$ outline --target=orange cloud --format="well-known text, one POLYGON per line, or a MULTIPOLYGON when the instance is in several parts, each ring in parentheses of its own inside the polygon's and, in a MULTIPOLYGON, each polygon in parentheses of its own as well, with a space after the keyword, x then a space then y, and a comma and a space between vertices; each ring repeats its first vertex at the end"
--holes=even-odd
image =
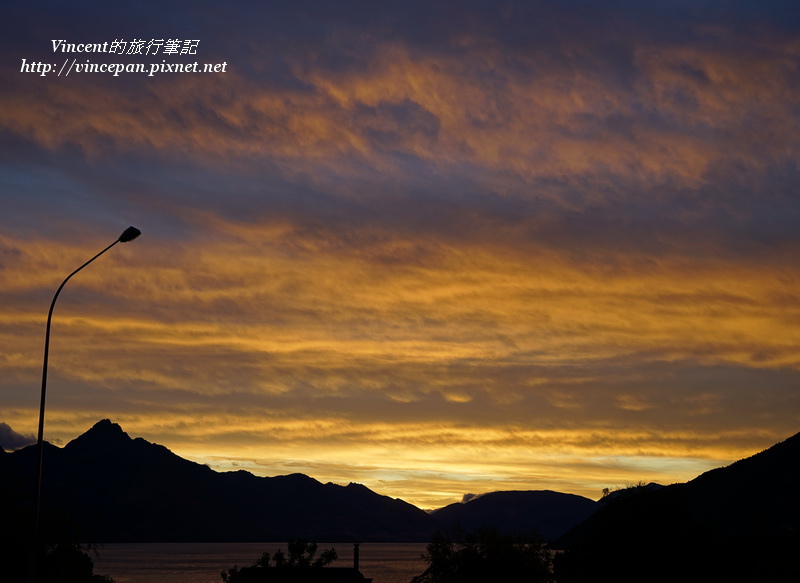
POLYGON ((796 175, 796 41, 764 33, 733 42, 724 27, 686 38, 621 27, 618 36, 561 34, 504 44, 489 25, 452 34, 436 47, 399 37, 333 35, 329 58, 302 42, 280 54, 285 82, 273 82, 264 52, 223 76, 172 76, 125 85, 101 76, 11 83, 0 99, 3 150, 13 157, 3 189, 9 203, 0 242, 0 383, 5 421, 20 433, 33 432, 46 308, 61 279, 107 243, 85 229, 91 219, 133 215, 151 223, 140 241, 116 249, 69 284, 56 307, 47 437, 65 442, 103 416, 113 418, 129 431, 221 468, 246 467, 262 473, 305 471, 321 479, 360 482, 430 507, 456 500, 464 493, 515 487, 561 489, 597 496, 603 487, 639 480, 679 481, 769 445, 796 430, 799 310, 793 191, 796 175), (341 54, 351 40, 359 50, 349 61, 341 54))

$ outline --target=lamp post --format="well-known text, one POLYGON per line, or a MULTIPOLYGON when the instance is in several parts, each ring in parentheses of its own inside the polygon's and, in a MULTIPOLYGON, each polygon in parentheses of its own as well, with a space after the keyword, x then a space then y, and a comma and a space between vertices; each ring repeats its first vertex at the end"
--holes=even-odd
POLYGON ((38 447, 38 460, 36 474, 36 502, 28 577, 29 582, 34 583, 36 579, 36 560, 39 536, 43 454, 44 448, 43 441, 47 376, 51 322, 56 301, 63 287, 72 277, 119 242, 123 243, 131 241, 139 236, 142 232, 130 225, 115 241, 75 270, 62 282, 55 293, 50 306, 47 319, 43 363, 37 445, 38 447))

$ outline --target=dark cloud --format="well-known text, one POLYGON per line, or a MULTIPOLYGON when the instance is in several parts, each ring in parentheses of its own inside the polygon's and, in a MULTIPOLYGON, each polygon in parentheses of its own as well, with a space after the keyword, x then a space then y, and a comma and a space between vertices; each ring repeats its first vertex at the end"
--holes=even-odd
POLYGON ((13 451, 36 443, 36 438, 32 435, 23 435, 15 431, 7 424, 3 422, 0 422, 0 447, 8 451, 13 451))

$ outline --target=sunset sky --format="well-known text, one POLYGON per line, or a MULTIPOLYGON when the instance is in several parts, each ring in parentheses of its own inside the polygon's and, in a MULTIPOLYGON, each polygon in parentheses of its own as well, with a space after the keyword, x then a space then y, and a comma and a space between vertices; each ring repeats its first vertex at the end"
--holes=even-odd
POLYGON ((101 419, 217 470, 245 469, 266 476, 303 472, 323 482, 357 483, 428 509, 459 501, 465 493, 549 489, 598 498, 603 488, 641 481, 678 482, 755 453, 800 431, 800 5, 795 1, 398 1, 174 2, 28 2, 3 8, 0 80, 0 422, 0 445, 13 450, 36 434, 46 315, 55 290, 67 275, 134 225, 144 233, 138 240, 116 246, 69 282, 54 309, 45 438, 62 446, 101 419), (180 40, 193 54, 133 54, 53 52, 54 38, 72 44, 180 40), (225 64, 225 72, 79 72, 87 64, 225 64), (32 69, 32 62, 54 66, 46 75, 32 69))

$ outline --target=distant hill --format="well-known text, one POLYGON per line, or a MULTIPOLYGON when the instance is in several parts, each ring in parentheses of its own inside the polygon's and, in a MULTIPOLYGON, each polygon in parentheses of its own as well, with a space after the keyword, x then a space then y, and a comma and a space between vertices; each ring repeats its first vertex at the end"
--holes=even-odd
POLYGON ((601 502, 601 508, 588 519, 555 542, 554 546, 570 550, 564 561, 572 572, 570 581, 614 580, 619 581, 800 581, 800 433, 760 453, 725 467, 707 472, 687 483, 658 488, 642 487, 622 491, 601 502))
POLYGON ((504 534, 524 534, 536 530, 546 541, 560 536, 589 517, 598 508, 599 503, 580 496, 549 491, 502 491, 482 495, 463 503, 452 504, 430 513, 441 529, 452 529, 458 526, 469 532, 486 527, 493 528, 504 534))
MULTIPOLYGON (((47 515, 57 514, 62 521, 79 525, 82 538, 96 542, 151 541, 279 541, 303 537, 313 540, 344 541, 428 541, 434 526, 431 517, 423 511, 401 500, 379 495, 358 484, 343 486, 322 483, 301 474, 267 478, 255 476, 245 471, 218 473, 205 466, 181 458, 164 447, 139 438, 131 439, 118 425, 104 419, 61 449, 46 443, 43 479, 43 506, 47 515)), ((0 481, 4 501, 14 500, 15 494, 32 492, 36 445, 16 452, 0 455, 0 481)))

